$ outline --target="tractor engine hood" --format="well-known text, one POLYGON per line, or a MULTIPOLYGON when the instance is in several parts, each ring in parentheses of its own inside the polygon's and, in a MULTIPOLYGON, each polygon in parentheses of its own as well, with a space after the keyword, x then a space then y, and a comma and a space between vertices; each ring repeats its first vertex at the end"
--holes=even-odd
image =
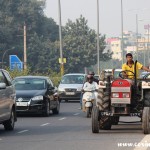
POLYGON ((111 91, 111 104, 131 104, 131 86, 133 85, 133 81, 128 79, 118 79, 112 82, 111 91))
POLYGON ((134 84, 134 81, 133 81, 129 79, 116 79, 118 80, 114 80, 112 83, 112 87, 129 87, 134 84))

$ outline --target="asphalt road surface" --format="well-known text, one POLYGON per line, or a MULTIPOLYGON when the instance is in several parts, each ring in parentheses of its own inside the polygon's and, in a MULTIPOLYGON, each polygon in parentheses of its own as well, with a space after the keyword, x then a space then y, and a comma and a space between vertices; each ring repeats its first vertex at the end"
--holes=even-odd
MULTIPOLYGON (((123 150, 146 150, 150 149, 150 135, 144 135, 142 131, 141 125, 140 123, 130 124, 126 124, 120 123, 116 126, 112 126, 112 130, 100 130, 100 133, 96 134, 93 134, 91 128, 91 118, 86 118, 84 113, 79 109, 80 105, 76 102, 67 102, 69 103, 62 102, 61 105, 60 114, 56 115, 50 114, 49 117, 36 116, 36 115, 32 116, 28 115, 19 116, 14 131, 8 132, 4 131, 3 126, 0 126, 0 150, 123 150)), ((123 121, 139 121, 139 118, 132 118, 126 117, 120 119, 123 121)))

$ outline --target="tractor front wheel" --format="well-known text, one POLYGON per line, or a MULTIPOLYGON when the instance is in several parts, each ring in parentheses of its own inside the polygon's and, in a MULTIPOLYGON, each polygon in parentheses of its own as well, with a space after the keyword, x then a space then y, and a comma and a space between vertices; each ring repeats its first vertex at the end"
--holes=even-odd
POLYGON ((142 127, 144 134, 150 134, 150 107, 144 107, 142 117, 142 127))
MULTIPOLYGON (((98 93, 97 102, 97 106, 98 106, 100 111, 109 111, 109 107, 110 97, 109 89, 99 89, 98 93)), ((100 121, 100 129, 106 130, 110 130, 111 128, 111 124, 112 126, 111 121, 111 117, 109 116, 101 116, 100 121)))
POLYGON ((95 133, 99 133, 99 125, 100 127, 99 122, 99 117, 100 119, 99 114, 99 108, 95 106, 94 108, 93 106, 92 115, 92 132, 95 133))

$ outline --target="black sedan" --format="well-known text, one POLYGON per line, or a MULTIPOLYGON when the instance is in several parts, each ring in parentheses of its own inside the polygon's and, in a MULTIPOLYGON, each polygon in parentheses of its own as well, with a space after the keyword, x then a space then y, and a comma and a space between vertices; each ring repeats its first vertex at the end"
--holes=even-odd
POLYGON ((14 86, 15 84, 16 94, 16 99, 17 109, 17 113, 41 113, 45 116, 49 116, 50 110, 52 110, 53 114, 58 114, 59 112, 60 105, 56 90, 55 89, 52 82, 49 77, 41 76, 23 76, 21 77, 16 77, 13 82, 14 86))

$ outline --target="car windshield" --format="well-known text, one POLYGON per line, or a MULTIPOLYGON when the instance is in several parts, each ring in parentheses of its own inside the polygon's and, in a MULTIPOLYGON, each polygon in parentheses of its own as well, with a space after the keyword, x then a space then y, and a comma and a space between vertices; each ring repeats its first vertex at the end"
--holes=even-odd
POLYGON ((82 75, 67 75, 63 77, 61 81, 61 84, 83 84, 84 82, 84 76, 82 75))
POLYGON ((46 88, 46 80, 44 79, 37 79, 33 78, 35 79, 31 78, 22 78, 20 79, 15 79, 13 82, 14 86, 15 84, 15 89, 18 90, 41 90, 46 88))
POLYGON ((150 75, 146 75, 150 73, 146 72, 142 72, 140 76, 140 78, 142 78, 146 76, 146 78, 150 78, 150 75))
POLYGON ((99 76, 97 75, 95 75, 94 78, 98 80, 99 80, 99 76))

